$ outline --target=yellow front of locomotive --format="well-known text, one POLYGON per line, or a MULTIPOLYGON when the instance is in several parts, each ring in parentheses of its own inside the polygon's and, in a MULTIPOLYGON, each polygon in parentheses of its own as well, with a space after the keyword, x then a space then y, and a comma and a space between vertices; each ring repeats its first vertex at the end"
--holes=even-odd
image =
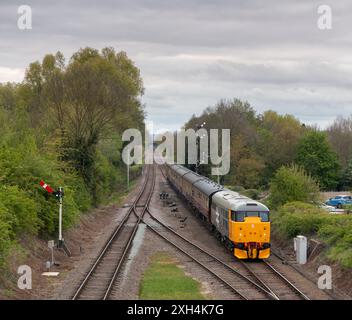
POLYGON ((240 259, 267 259, 270 255, 270 230, 269 211, 261 209, 257 211, 250 211, 246 208, 248 210, 236 211, 229 210, 229 237, 234 246, 234 255, 240 259))

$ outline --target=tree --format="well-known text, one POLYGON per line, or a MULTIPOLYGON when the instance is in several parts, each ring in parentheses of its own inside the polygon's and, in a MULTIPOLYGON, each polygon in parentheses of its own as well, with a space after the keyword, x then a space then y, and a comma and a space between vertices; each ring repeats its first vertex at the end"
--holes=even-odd
POLYGON ((295 157, 299 140, 302 136, 306 129, 302 125, 293 115, 280 115, 273 111, 269 110, 264 113, 260 120, 260 126, 258 126, 259 140, 256 148, 263 159, 265 164, 265 169, 263 173, 263 183, 267 184, 277 169, 284 165, 288 165, 292 163, 295 157))
POLYGON ((301 168, 296 165, 289 166, 282 166, 276 173, 272 179, 270 183, 270 190, 269 203, 270 207, 276 209, 281 206, 289 202, 296 201, 300 201, 304 202, 313 201, 317 200, 319 196, 319 187, 316 181, 308 174, 301 168))
POLYGON ((352 188, 352 158, 348 163, 348 164, 345 170, 343 175, 342 184, 344 188, 352 188))
POLYGON ((260 187, 261 178, 261 174, 265 166, 262 161, 253 157, 249 158, 243 158, 239 160, 237 168, 237 173, 235 173, 235 179, 234 184, 238 184, 248 189, 260 187))
POLYGON ((317 131, 313 131, 306 133, 300 141, 298 146, 296 159, 296 163, 301 166, 319 182, 321 188, 325 190, 332 190, 336 188, 339 182, 340 172, 340 167, 336 153, 331 148, 328 142, 326 133, 317 131))
POLYGON ((7 110, 13 110, 16 104, 16 92, 17 86, 16 84, 8 83, 4 84, 4 85, 0 83, 0 107, 2 107, 6 109, 7 110))
MULTIPOLYGON (((145 115, 140 99, 144 91, 140 71, 128 57, 125 52, 117 52, 112 48, 104 48, 101 52, 92 48, 84 48, 73 54, 68 64, 66 66, 64 56, 59 52, 54 55, 50 54, 46 55, 41 63, 37 62, 32 63, 27 70, 25 80, 20 90, 33 127, 42 134, 36 135, 43 137, 49 132, 54 132, 52 139, 56 141, 60 160, 70 163, 83 178, 97 203, 97 188, 100 177, 97 173, 99 159, 97 151, 100 142, 122 132, 126 129, 132 127, 142 129, 145 115)), ((107 164, 102 159, 102 165, 107 164)))
MULTIPOLYGON (((222 179, 222 183, 227 183, 236 184, 243 183, 248 187, 257 187, 260 179, 260 174, 263 167, 262 162, 259 156, 255 154, 253 147, 257 139, 257 134, 256 127, 258 122, 255 111, 248 102, 243 102, 237 99, 231 100, 221 100, 213 107, 208 107, 201 116, 197 117, 193 115, 189 121, 185 125, 185 129, 196 129, 198 125, 204 122, 206 123, 205 128, 218 129, 230 129, 231 139, 230 157, 231 161, 230 173, 222 179), (251 170, 251 178, 248 177, 248 170, 251 170)), ((204 174, 210 172, 209 166, 199 171, 204 174)))
POLYGON ((57 81, 47 82, 54 108, 57 110, 58 122, 61 123, 67 135, 66 159, 73 162, 74 166, 81 174, 96 198, 97 174, 95 163, 96 149, 100 140, 114 132, 120 132, 134 124, 140 127, 144 117, 139 99, 143 92, 143 87, 139 71, 124 52, 116 53, 112 48, 105 48, 102 54, 91 48, 85 48, 74 54, 70 63, 64 71, 62 77, 57 73, 53 73, 57 81), (57 101, 54 94, 57 86, 63 88, 62 101, 57 101))
POLYGON ((327 132, 330 144, 333 149, 337 154, 341 162, 342 168, 344 169, 347 167, 348 163, 352 156, 352 116, 348 117, 349 118, 344 118, 340 116, 335 121, 329 128, 328 126, 327 132))

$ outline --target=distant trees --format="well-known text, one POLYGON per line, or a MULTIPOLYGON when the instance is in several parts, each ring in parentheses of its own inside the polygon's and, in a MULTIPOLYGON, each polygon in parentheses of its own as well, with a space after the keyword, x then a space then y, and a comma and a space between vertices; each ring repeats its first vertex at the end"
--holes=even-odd
POLYGON ((348 189, 352 189, 352 158, 348 163, 346 168, 343 173, 342 183, 342 187, 347 190, 348 189))
POLYGON ((316 131, 312 131, 305 134, 305 136, 300 141, 297 150, 296 163, 301 166, 317 180, 322 188, 326 190, 333 190, 338 186, 340 175, 340 167, 336 153, 332 149, 328 142, 326 133, 316 131))
POLYGON ((341 165, 342 169, 345 169, 349 162, 352 158, 352 116, 345 118, 339 116, 332 125, 328 127, 327 132, 329 141, 333 149, 338 155, 341 165))
MULTIPOLYGON (((247 101, 245 102, 235 99, 230 101, 226 100, 222 100, 212 108, 207 108, 200 117, 193 116, 185 126, 187 128, 195 128, 199 124, 206 122, 205 128, 219 129, 228 127, 231 131, 231 148, 230 152, 231 168, 229 175, 225 177, 222 182, 228 184, 237 185, 241 185, 247 188, 257 188, 261 186, 268 186, 270 180, 274 173, 280 166, 290 164, 294 159, 299 139, 307 129, 301 125, 297 119, 290 115, 280 115, 273 111, 268 111, 261 115, 257 114, 247 101)), ((208 168, 201 167, 201 173, 205 174, 209 172, 208 168)))
MULTIPOLYGON (((193 117, 185 125, 186 129, 191 128, 195 129, 200 123, 206 122, 205 128, 218 129, 227 128, 231 130, 231 145, 230 152, 231 164, 230 173, 222 183, 241 184, 248 187, 255 187, 259 185, 261 179, 259 174, 263 167, 263 163, 259 156, 255 152, 253 147, 258 139, 256 129, 258 121, 254 109, 250 106, 248 102, 243 102, 237 99, 232 100, 222 100, 212 108, 207 108, 200 117, 193 117), (247 176, 243 175, 247 171, 247 176), (249 178, 249 171, 251 175, 249 178)), ((205 174, 209 171, 205 166, 201 166, 200 172, 205 174)))
POLYGON ((0 82, 0 106, 7 110, 13 110, 16 104, 16 90, 15 90, 17 86, 18 85, 10 83, 2 84, 0 82))
MULTIPOLYGON (((206 123, 205 128, 213 128, 218 129, 227 128, 231 130, 231 148, 230 152, 231 166, 230 173, 221 179, 222 183, 230 185, 240 185, 246 188, 268 188, 271 180, 279 168, 296 163, 319 182, 321 188, 330 190, 349 186, 347 165, 352 159, 352 117, 347 119, 339 118, 334 123, 326 132, 303 124, 292 115, 282 115, 270 110, 258 115, 249 103, 235 99, 233 100, 222 100, 213 107, 209 107, 198 117, 193 115, 189 121, 185 124, 185 128, 196 128, 198 124, 206 123)), ((210 173, 209 167, 202 165, 199 169, 200 173, 207 175, 210 173)))

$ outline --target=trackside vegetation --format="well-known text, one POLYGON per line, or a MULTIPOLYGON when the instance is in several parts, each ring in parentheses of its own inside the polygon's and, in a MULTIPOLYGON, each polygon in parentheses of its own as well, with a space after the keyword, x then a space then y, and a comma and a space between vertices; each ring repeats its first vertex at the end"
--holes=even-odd
POLYGON ((268 200, 268 204, 272 209, 276 209, 282 205, 289 202, 296 201, 301 201, 305 202, 312 201, 317 201, 319 198, 319 186, 317 182, 308 174, 307 174, 303 168, 296 165, 292 165, 290 166, 284 166, 279 169, 278 170, 272 179, 270 185, 270 196, 268 200))
POLYGON ((352 268, 352 232, 352 215, 328 215, 325 210, 320 209, 313 205, 301 202, 291 202, 282 206, 277 210, 272 213, 272 224, 276 234, 283 238, 290 239, 299 234, 303 234, 307 236, 312 236, 321 240, 327 245, 327 257, 332 261, 337 262, 344 268, 352 268))
MULTIPOLYGON (((125 189, 125 167, 121 159, 122 145, 121 134, 126 128, 133 127, 142 130, 144 125, 144 111, 140 101, 144 89, 138 69, 124 52, 117 52, 112 48, 106 48, 101 51, 90 48, 84 48, 74 53, 67 63, 61 52, 46 55, 43 60, 31 63, 26 70, 25 79, 20 83, 0 84, 0 267, 5 267, 6 258, 18 240, 26 234, 37 235, 45 238, 56 234, 58 225, 57 200, 45 192, 38 184, 41 179, 54 188, 60 186, 64 187, 64 229, 71 227, 82 213, 99 204, 109 202, 112 197, 125 189)), ((136 176, 141 168, 131 168, 132 176, 136 176)))
POLYGON ((332 215, 312 203, 319 200, 319 190, 318 183, 300 167, 293 165, 287 167, 283 167, 278 170, 271 182, 270 195, 268 202, 272 209, 271 217, 273 230, 277 237, 289 240, 300 234, 310 237, 317 238, 327 245, 327 257, 332 261, 337 262, 344 268, 352 268, 352 252, 351 248, 352 242, 352 215, 332 215))
POLYGON ((152 257, 151 264, 144 274, 141 284, 139 298, 147 300, 201 300, 206 299, 200 291, 200 285, 197 281, 186 275, 182 269, 177 265, 175 260, 163 252, 159 252, 152 257))

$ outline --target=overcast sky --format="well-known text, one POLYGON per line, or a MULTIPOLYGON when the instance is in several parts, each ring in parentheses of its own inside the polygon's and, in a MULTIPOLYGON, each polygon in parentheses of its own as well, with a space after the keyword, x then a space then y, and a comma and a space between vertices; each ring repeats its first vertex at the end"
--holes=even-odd
POLYGON ((47 53, 54 53, 59 50, 68 58, 81 47, 91 46, 100 49, 107 46, 126 51, 140 69, 146 90, 143 98, 148 116, 159 130, 180 128, 193 113, 198 114, 221 99, 239 98, 248 101, 259 113, 271 108, 281 113, 292 113, 304 122, 325 127, 339 115, 352 115, 352 0, 327 1, 291 0, 215 0, 81 0, 77 1, 23 0, 0 0, 0 82, 21 81, 28 63, 41 59, 47 53), (17 26, 17 7, 24 4, 30 5, 33 11, 33 30, 19 30, 17 26), (321 30, 316 26, 319 16, 317 9, 322 3, 332 7, 332 30, 321 30))

